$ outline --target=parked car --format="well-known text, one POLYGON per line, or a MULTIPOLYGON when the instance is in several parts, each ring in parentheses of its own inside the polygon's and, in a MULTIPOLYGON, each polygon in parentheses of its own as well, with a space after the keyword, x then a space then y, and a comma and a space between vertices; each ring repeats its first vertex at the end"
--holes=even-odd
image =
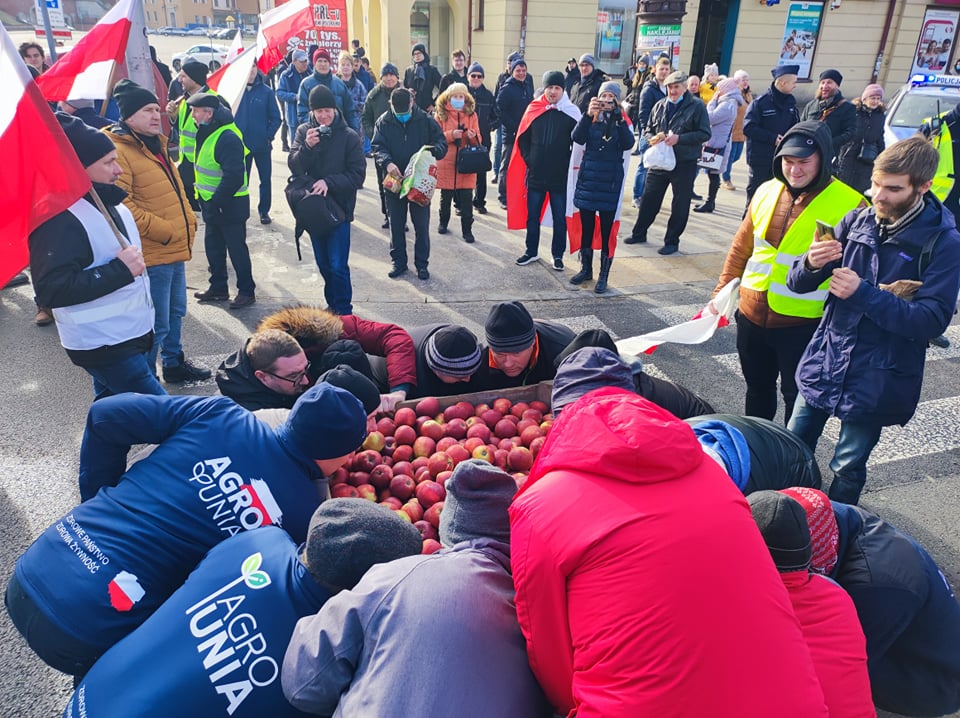
POLYGON ((175 71, 179 72, 182 65, 187 59, 192 59, 207 64, 211 71, 218 69, 226 62, 226 58, 230 47, 222 45, 196 45, 184 52, 173 55, 171 63, 175 71))
POLYGON ((224 28, 226 29, 221 29, 212 35, 213 38, 225 40, 232 40, 237 32, 237 28, 224 28))
POLYGON ((195 27, 186 31, 185 35, 192 36, 207 36, 209 29, 204 27, 195 27))
POLYGON ((884 139, 887 146, 915 134, 924 121, 935 117, 954 108, 960 101, 960 76, 950 75, 918 74, 912 76, 909 82, 900 88, 887 104, 887 112, 884 131, 884 139))
POLYGON ((242 36, 253 37, 257 36, 257 28, 249 26, 244 26, 242 29, 242 36))
POLYGON ((171 26, 160 28, 159 33, 166 36, 183 36, 186 34, 186 30, 182 28, 171 26))

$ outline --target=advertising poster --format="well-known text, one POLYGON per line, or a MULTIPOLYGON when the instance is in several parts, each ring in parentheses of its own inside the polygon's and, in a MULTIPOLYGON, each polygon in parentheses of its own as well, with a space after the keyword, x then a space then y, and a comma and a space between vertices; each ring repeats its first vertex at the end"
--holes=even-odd
POLYGON ((624 12, 622 8, 601 8, 597 14, 598 60, 617 60, 621 58, 621 53, 624 19, 624 12))
POLYGON ((928 8, 925 14, 916 50, 908 77, 916 73, 943 73, 949 67, 954 43, 958 18, 960 11, 928 8))
POLYGON ((642 25, 638 28, 636 56, 649 54, 653 62, 663 52, 671 58, 672 68, 679 69, 679 63, 681 24, 673 25, 642 25))
POLYGON ((810 79, 811 68, 816 46, 824 4, 820 2, 794 2, 789 5, 778 65, 799 65, 798 79, 810 79))

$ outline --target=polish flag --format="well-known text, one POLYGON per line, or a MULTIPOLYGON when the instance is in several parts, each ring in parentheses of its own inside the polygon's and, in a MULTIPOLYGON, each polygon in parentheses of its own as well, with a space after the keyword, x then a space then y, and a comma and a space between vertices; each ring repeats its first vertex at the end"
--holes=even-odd
POLYGON ((39 78, 38 84, 45 98, 50 101, 66 100, 70 98, 97 99, 106 99, 110 90, 111 77, 118 63, 123 63, 134 17, 136 0, 120 0, 76 45, 39 78))
POLYGON ((229 105, 235 116, 239 105, 242 100, 251 71, 255 64, 257 47, 255 45, 248 48, 232 59, 228 58, 228 62, 207 78, 207 85, 211 90, 215 90, 229 105))
POLYGON ((0 24, 0 95, 4 100, 0 105, 0 157, 4 157, 4 168, 0 175, 0 288, 30 262, 27 238, 31 232, 44 222, 68 208, 90 190, 90 181, 77 156, 21 59, 16 46, 0 24))
POLYGON ((108 590, 111 606, 118 611, 124 612, 130 611, 137 602, 142 599, 145 593, 136 576, 125 571, 120 571, 111 581, 108 586, 108 590))
POLYGON ((235 35, 226 57, 226 62, 230 63, 232 62, 243 53, 242 33, 238 30, 235 35))
POLYGON ((289 51, 296 49, 301 45, 301 35, 306 30, 315 26, 312 6, 309 0, 293 0, 261 14, 257 40, 257 45, 259 49, 257 63, 260 70, 265 73, 277 66, 289 51))

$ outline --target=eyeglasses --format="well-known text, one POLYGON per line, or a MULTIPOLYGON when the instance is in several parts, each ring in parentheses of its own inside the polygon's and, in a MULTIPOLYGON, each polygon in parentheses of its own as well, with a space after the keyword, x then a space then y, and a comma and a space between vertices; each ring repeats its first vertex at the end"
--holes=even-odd
POLYGON ((308 361, 303 370, 292 377, 284 377, 265 370, 264 373, 276 379, 291 383, 292 386, 296 386, 300 384, 303 379, 308 373, 311 367, 311 363, 308 361))
POLYGON ((476 78, 483 79, 484 76, 483 75, 474 73, 469 75, 470 78, 476 78))

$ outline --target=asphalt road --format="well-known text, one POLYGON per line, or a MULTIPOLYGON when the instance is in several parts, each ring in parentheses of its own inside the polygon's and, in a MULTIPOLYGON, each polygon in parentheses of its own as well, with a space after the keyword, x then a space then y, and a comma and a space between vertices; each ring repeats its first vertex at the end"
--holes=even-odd
MULTIPOLYGON (((439 321, 461 322, 482 336, 483 321, 493 301, 521 299, 535 316, 566 322, 576 329, 604 326, 619 339, 687 319, 708 299, 743 206, 744 193, 721 190, 719 210, 712 215, 692 215, 678 255, 663 259, 655 253, 667 213, 650 230, 651 246, 619 246, 608 296, 594 295, 591 283, 578 290, 567 282, 575 270, 573 257, 562 274, 544 264, 516 267, 513 261, 523 250, 523 233, 505 231, 504 214, 496 205, 496 186, 488 187, 489 214, 476 220, 476 245, 462 243, 455 217, 449 235, 437 236, 434 208, 430 281, 421 282, 412 275, 390 281, 387 232, 382 229, 372 163, 352 231, 351 263, 356 313, 366 318, 412 326, 439 321)), ((42 530, 77 503, 77 460, 85 413, 93 396, 88 375, 70 363, 58 342, 55 327, 36 328, 30 286, 0 291, 0 362, 5 380, 0 391, 0 498, 7 506, 0 516, 0 536, 8 547, 0 571, 4 585, 16 558, 42 530)), ((868 487, 861 504, 911 533, 931 552, 955 587, 960 583, 960 440, 958 429, 960 326, 955 322, 948 332, 954 347, 930 350, 920 411, 906 429, 887 429, 870 465, 868 487)), ((240 344, 263 316, 294 301, 323 305, 322 285, 306 242, 303 262, 297 262, 292 236, 292 220, 282 196, 286 157, 277 146, 274 156, 274 224, 264 228, 254 219, 247 225, 259 301, 253 307, 232 313, 223 305, 198 305, 191 293, 207 285, 201 234, 188 267, 189 309, 183 329, 186 355, 213 368, 240 344)), ((695 347, 664 346, 645 360, 646 371, 669 377, 708 398, 721 411, 740 412, 744 387, 737 368, 734 331, 726 328, 706 344, 695 347)), ((69 680, 38 661, 0 611, 0 633, 6 649, 0 654, 0 716, 56 716, 61 712, 70 691, 69 680)), ((829 425, 818 456, 825 475, 837 426, 829 425)), ((214 383, 171 388, 173 393, 214 393, 214 383)), ((627 236, 637 211, 627 207, 621 237, 627 236)), ((738 186, 746 184, 742 162, 733 174, 738 186)), ((543 235, 540 245, 547 256, 549 236, 543 235)), ((256 176, 250 187, 256 197, 256 176)))

